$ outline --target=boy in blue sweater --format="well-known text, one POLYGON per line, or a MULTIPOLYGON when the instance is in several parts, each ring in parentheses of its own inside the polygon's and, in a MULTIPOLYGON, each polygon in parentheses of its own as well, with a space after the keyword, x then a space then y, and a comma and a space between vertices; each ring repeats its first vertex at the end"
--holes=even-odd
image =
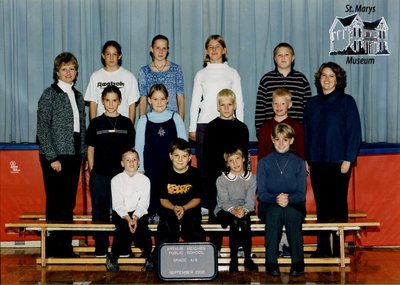
POLYGON ((303 275, 304 271, 303 239, 302 234, 302 224, 306 211, 305 206, 306 184, 306 172, 304 160, 290 151, 290 148, 294 141, 294 131, 292 127, 284 123, 280 123, 272 129, 271 137, 275 151, 261 159, 258 164, 257 173, 257 182, 259 202, 259 217, 265 224, 266 234, 265 232, 266 250, 266 269, 268 274, 274 276, 279 276, 280 274, 277 258, 278 254, 278 247, 282 234, 282 229, 284 225, 291 250, 292 265, 290 271, 291 276, 303 275))

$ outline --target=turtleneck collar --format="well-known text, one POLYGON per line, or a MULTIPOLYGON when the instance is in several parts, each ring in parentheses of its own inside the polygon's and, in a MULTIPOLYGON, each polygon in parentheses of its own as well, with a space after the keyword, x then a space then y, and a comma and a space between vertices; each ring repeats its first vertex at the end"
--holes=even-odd
POLYGON ((336 89, 333 90, 333 91, 327 94, 325 94, 321 93, 320 95, 323 100, 327 100, 331 98, 336 94, 338 90, 336 89))
POLYGON ((63 81, 59 80, 58 81, 57 85, 65 92, 70 91, 72 91, 73 84, 69 84, 63 81))
POLYGON ((226 62, 222 62, 224 63, 207 63, 207 66, 205 67, 210 68, 221 68, 226 66, 229 64, 226 62))
POLYGON ((290 150, 284 153, 282 153, 275 151, 273 153, 276 157, 278 159, 283 159, 289 156, 291 152, 290 150))

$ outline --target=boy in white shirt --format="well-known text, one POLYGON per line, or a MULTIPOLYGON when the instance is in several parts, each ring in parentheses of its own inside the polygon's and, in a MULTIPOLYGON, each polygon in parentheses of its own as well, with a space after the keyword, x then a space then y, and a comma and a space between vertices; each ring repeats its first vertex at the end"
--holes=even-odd
POLYGON ((152 264, 150 260, 152 246, 152 242, 148 226, 147 210, 149 205, 150 197, 150 180, 144 175, 137 171, 140 163, 138 153, 133 149, 129 149, 123 154, 121 163, 124 168, 123 172, 117 175, 111 180, 112 202, 112 220, 116 227, 115 234, 113 241, 111 253, 107 255, 106 265, 108 270, 114 272, 119 271, 118 260, 122 253, 129 252, 132 256, 131 247, 131 242, 134 241, 136 247, 144 248, 142 255, 146 260, 146 269, 152 269, 152 264))

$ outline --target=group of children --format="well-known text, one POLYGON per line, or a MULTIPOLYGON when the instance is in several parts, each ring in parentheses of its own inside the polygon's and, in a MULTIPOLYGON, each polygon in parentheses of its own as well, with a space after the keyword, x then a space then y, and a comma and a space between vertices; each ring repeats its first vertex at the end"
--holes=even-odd
MULTIPOLYGON (((258 267, 251 259, 251 236, 250 217, 255 211, 257 190, 259 201, 259 216, 266 224, 267 272, 272 275, 280 275, 277 263, 279 241, 282 234, 282 225, 286 226, 292 257, 291 275, 301 275, 304 271, 301 226, 305 213, 305 196, 306 178, 302 124, 288 116, 288 111, 301 96, 292 103, 290 90, 281 88, 273 90, 271 104, 275 116, 262 123, 258 132, 260 154, 256 178, 251 173, 248 166, 249 131, 243 120, 243 101, 240 80, 237 71, 227 65, 227 51, 224 39, 218 35, 209 36, 205 45, 205 68, 198 72, 195 78, 190 114, 189 138, 196 142, 197 169, 191 166, 191 151, 184 125, 183 76, 179 66, 167 60, 169 44, 167 37, 158 34, 153 40, 150 50, 152 62, 141 69, 138 83, 132 74, 121 67, 122 59, 121 47, 117 42, 109 41, 104 45, 101 56, 104 67, 93 74, 86 92, 85 100, 90 101, 90 123, 87 133, 88 159, 92 205, 93 221, 109 222, 112 208, 112 220, 116 227, 111 253, 108 253, 109 242, 108 235, 95 234, 95 256, 107 257, 107 269, 118 272, 118 257, 133 255, 130 248, 132 240, 142 249, 148 270, 157 262, 157 249, 164 242, 176 242, 181 238, 186 241, 205 241, 206 237, 201 225, 201 207, 208 209, 209 223, 219 223, 224 227, 230 226, 229 243, 231 253, 230 272, 238 272, 238 247, 243 246, 245 260, 244 265, 249 271, 257 271, 258 267), (158 226, 154 251, 148 227, 148 222, 157 222, 158 226), (133 125, 139 93, 140 118, 135 129, 133 125)), ((278 47, 274 52, 277 71, 280 67, 291 68, 294 78, 300 74, 292 70, 294 59, 294 50, 286 44, 278 47)), ((214 234, 210 238, 219 251, 222 245, 222 235, 214 234)), ((307 97, 300 102, 302 107, 307 97)), ((263 89, 261 81, 259 90, 263 89)))
MULTIPOLYGON (((157 153, 150 165, 157 165, 158 169, 152 178, 140 162, 140 153, 143 148, 137 143, 137 150, 132 149, 135 132, 129 120, 121 115, 113 116, 117 111, 120 94, 118 88, 111 86, 105 88, 102 95, 105 113, 91 121, 87 135, 93 217, 97 221, 108 221, 110 204, 112 200, 112 219, 116 227, 111 253, 107 255, 108 236, 99 234, 95 235, 97 256, 107 256, 107 268, 112 271, 118 271, 118 257, 132 255, 130 247, 133 240, 137 246, 143 248, 143 256, 147 259, 146 268, 150 269, 157 260, 157 254, 152 255, 152 243, 148 227, 150 213, 157 213, 159 217, 155 253, 160 244, 167 242, 178 242, 181 236, 185 241, 206 241, 205 235, 201 225, 201 211, 202 187, 200 171, 190 165, 191 157, 190 145, 188 141, 176 136, 167 137, 164 143, 154 144, 151 151, 157 153), (125 171, 116 175, 117 164, 121 165, 125 171), (151 198, 158 201, 149 209, 151 198), (116 152, 123 153, 120 160, 116 152)), ((293 144, 295 135, 293 128, 283 123, 277 123, 268 139, 273 144, 275 152, 259 161, 257 180, 248 170, 248 131, 246 125, 233 117, 236 106, 235 94, 231 90, 223 89, 218 94, 217 99, 220 116, 210 122, 205 133, 206 150, 210 150, 207 162, 209 172, 208 191, 207 195, 211 222, 219 222, 223 227, 230 226, 229 243, 231 253, 230 272, 238 272, 238 246, 243 246, 245 260, 244 265, 248 270, 256 271, 258 267, 251 259, 251 238, 250 217, 255 211, 257 184, 260 203, 260 216, 264 221, 267 214, 272 224, 267 224, 267 253, 267 266, 274 269, 267 271, 277 275, 277 245, 282 232, 282 225, 293 225, 294 229, 289 230, 289 241, 298 256, 292 255, 295 261, 291 274, 295 275, 304 271, 302 251, 301 225, 305 212, 304 202, 305 190, 305 171, 303 159, 289 152, 289 147, 293 144), (277 224, 268 211, 274 203, 274 199, 282 200, 277 208, 284 208, 277 224), (296 222, 284 220, 283 217, 291 217, 290 213, 298 213, 296 222), (263 163, 268 159, 274 158, 274 163, 263 163), (292 241, 292 232, 298 236, 292 241), (273 239, 268 235, 275 231, 273 239), (280 170, 280 177, 274 174, 280 170)), ((149 94, 149 105, 153 107, 153 112, 141 118, 138 124, 149 115, 155 112, 159 115, 166 111, 166 92, 159 84, 152 87, 149 94), (158 95, 162 100, 151 98, 158 95)), ((283 91, 286 102, 286 114, 290 103, 290 93, 279 89, 274 95, 273 102, 281 100, 283 91)), ((222 237, 217 235, 211 238, 219 250, 222 244, 222 237)), ((260 143, 271 144, 264 139, 260 139, 260 143)), ((163 126, 166 133, 173 129, 163 126)), ((137 127, 137 133, 141 132, 142 127, 137 127)), ((280 120, 278 115, 272 120, 280 120)))

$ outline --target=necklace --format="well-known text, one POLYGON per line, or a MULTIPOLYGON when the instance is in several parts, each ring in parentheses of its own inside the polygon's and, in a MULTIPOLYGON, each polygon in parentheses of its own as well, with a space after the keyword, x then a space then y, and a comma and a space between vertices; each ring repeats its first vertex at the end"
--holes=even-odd
POLYGON ((105 115, 105 116, 110 124, 111 124, 112 128, 113 129, 109 129, 108 132, 111 133, 115 133, 116 131, 116 126, 119 116, 115 117, 115 121, 113 124, 109 117, 105 115))
POLYGON ((166 60, 164 65, 158 66, 157 66, 154 61, 152 64, 153 66, 158 72, 162 72, 164 70, 168 63, 168 60, 166 60))
POLYGON ((278 162, 276 158, 274 157, 276 156, 273 156, 275 163, 280 172, 281 175, 283 175, 283 173, 287 166, 290 159, 290 155, 288 158, 286 161, 286 162, 283 167, 283 168, 280 167, 278 162))

